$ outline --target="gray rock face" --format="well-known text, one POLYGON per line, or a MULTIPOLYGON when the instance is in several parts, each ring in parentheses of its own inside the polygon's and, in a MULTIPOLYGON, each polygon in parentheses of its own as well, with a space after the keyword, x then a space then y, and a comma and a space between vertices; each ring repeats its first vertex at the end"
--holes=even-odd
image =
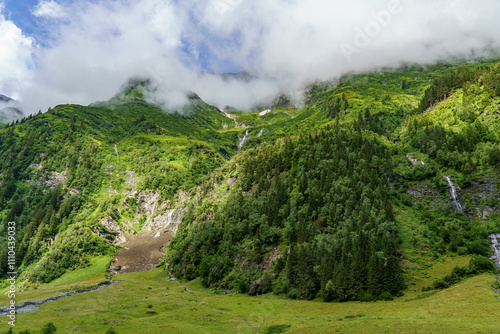
MULTIPOLYGON (((99 220, 100 223, 113 233, 114 236, 112 242, 117 245, 124 243, 124 242, 128 240, 123 230, 119 225, 118 223, 114 221, 111 217, 107 216, 100 219, 99 220)), ((95 231, 95 233, 102 237, 106 237, 98 230, 95 231)))
POLYGON ((469 187, 465 189, 464 200, 468 200, 470 208, 469 213, 471 218, 478 218, 482 220, 486 220, 492 214, 499 211, 499 204, 500 195, 497 189, 499 180, 485 177, 484 177, 479 181, 473 181, 469 187))
POLYGON ((67 176, 67 175, 66 171, 61 172, 51 172, 46 181, 45 181, 47 185, 48 185, 50 189, 53 189, 58 186, 56 185, 63 184, 63 186, 66 182, 67 176))
POLYGON ((183 217, 188 210, 188 204, 191 200, 190 195, 181 191, 178 194, 178 202, 177 206, 172 208, 172 205, 170 201, 164 202, 161 201, 159 193, 153 192, 146 194, 141 194, 138 196, 138 200, 140 211, 146 214, 146 221, 141 232, 151 233, 158 233, 162 234, 167 233, 175 234, 180 224, 183 217))
POLYGON ((124 172, 127 174, 126 183, 126 185, 133 187, 135 187, 140 180, 139 178, 134 177, 134 170, 130 171, 128 170, 124 172))
POLYGON ((498 280, 500 281, 500 233, 496 234, 490 234, 489 239, 493 253, 490 259, 494 261, 499 273, 499 277, 498 280))
POLYGON ((153 234, 155 239, 166 233, 174 235, 177 231, 183 217, 188 210, 188 205, 192 199, 188 194, 181 191, 178 194, 178 205, 172 208, 172 203, 169 201, 162 201, 160 193, 154 192, 133 191, 128 193, 127 198, 133 198, 136 204, 135 215, 134 221, 122 221, 118 222, 108 215, 98 220, 102 227, 96 227, 92 230, 101 237, 112 242, 117 245, 123 244, 137 235, 148 234, 153 234), (144 223, 139 231, 136 226, 142 217, 145 218, 144 223))
POLYGON ((489 217, 488 216, 495 212, 494 209, 486 206, 486 207, 481 208, 477 207, 475 208, 477 217, 478 217, 483 220, 485 220, 489 217))
POLYGON ((189 208, 177 207, 171 210, 166 213, 155 217, 153 221, 149 225, 144 226, 143 230, 147 232, 154 232, 156 231, 162 233, 170 233, 175 234, 177 231, 182 219, 189 208))

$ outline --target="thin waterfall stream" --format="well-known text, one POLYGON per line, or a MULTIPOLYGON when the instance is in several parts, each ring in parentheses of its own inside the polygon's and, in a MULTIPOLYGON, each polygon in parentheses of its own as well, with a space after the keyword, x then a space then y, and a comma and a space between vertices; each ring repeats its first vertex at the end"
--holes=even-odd
POLYGON ((444 176, 444 179, 447 181, 448 187, 450 190, 450 195, 453 202, 452 203, 452 208, 456 211, 465 212, 465 208, 459 199, 457 189, 455 185, 449 176, 444 176))
MULTIPOLYGON (((498 234, 493 234, 489 235, 489 240, 493 253, 490 258, 495 264, 497 268, 498 278, 499 283, 500 281, 500 233, 496 233, 498 234)), ((452 206, 455 211, 465 212, 465 208, 460 201, 458 194, 457 189, 455 185, 449 176, 444 176, 444 179, 447 181, 451 199, 452 199, 452 206)), ((496 288, 492 289, 497 293, 500 293, 496 288)))
POLYGON ((243 138, 239 140, 238 148, 241 149, 245 142, 248 140, 249 132, 247 129, 243 138))
MULTIPOLYGON (((496 233, 498 234, 490 234, 489 239, 493 253, 490 259, 495 262, 495 264, 498 270, 498 280, 500 283, 500 233, 496 233)), ((495 292, 499 293, 500 292, 495 289, 495 292)))

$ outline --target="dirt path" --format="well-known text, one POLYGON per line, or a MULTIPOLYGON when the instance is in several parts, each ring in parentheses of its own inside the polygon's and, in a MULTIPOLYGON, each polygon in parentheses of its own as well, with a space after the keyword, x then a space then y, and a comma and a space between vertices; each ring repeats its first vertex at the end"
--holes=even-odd
POLYGON ((119 273, 126 273, 146 271, 152 269, 159 264, 165 254, 164 252, 164 248, 170 241, 172 237, 170 234, 163 234, 156 238, 154 238, 154 234, 142 234, 120 245, 125 249, 120 249, 115 257, 115 261, 110 266, 110 268, 120 267, 119 273))

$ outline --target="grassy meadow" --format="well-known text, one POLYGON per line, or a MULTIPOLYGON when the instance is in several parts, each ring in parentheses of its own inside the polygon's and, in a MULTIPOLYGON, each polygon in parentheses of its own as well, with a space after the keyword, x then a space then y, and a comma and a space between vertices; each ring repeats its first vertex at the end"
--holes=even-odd
MULTIPOLYGON (((486 274, 466 279, 448 289, 423 293, 410 286, 403 297, 391 301, 328 303, 320 301, 291 300, 271 294, 253 297, 246 295, 203 288, 198 280, 187 282, 172 281, 165 270, 155 269, 148 272, 115 275, 114 279, 122 281, 96 292, 86 293, 43 304, 38 311, 18 315, 16 330, 30 329, 35 333, 50 320, 58 327, 57 333, 105 333, 111 326, 119 333, 278 333, 292 333, 497 333, 497 313, 500 306, 500 299, 490 287, 495 280, 495 275, 486 274)), ((65 274, 56 281, 19 294, 16 301, 36 300, 60 293, 94 285, 105 280, 105 264, 109 259, 104 257, 94 260, 91 267, 65 274)), ((467 262, 467 257, 455 257, 436 262, 429 267, 418 286, 422 286, 449 272, 454 265, 461 265, 467 262)), ((2 305, 6 304, 6 295, 2 294, 0 301, 2 305)))

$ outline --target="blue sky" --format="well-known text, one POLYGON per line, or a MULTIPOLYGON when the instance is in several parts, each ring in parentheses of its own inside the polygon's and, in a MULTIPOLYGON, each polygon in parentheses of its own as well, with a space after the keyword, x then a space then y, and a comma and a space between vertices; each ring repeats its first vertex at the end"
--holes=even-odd
POLYGON ((35 17, 31 13, 31 12, 38 2, 38 0, 4 0, 5 10, 4 14, 14 22, 24 31, 28 34, 31 34, 37 31, 36 22, 35 17))
MULTIPOLYGON (((218 55, 214 53, 212 49, 208 47, 208 43, 225 47, 229 45, 237 46, 238 40, 237 33, 233 34, 230 38, 220 38, 201 28, 199 32, 203 37, 199 44, 184 38, 182 45, 179 47, 178 52, 182 55, 183 63, 198 70, 221 73, 226 72, 238 72, 242 68, 228 59, 219 60, 218 55)), ((18 26, 26 36, 32 37, 39 45, 46 47, 50 45, 51 37, 51 33, 50 28, 54 26, 48 23, 47 19, 43 17, 36 17, 33 13, 40 0, 2 0, 5 6, 4 15, 18 26)), ((98 0, 58 0, 57 3, 64 5, 70 5, 79 2, 91 2, 98 3, 98 0)), ((198 25, 195 17, 190 17, 194 26, 198 25)), ((59 23, 63 24, 64 20, 59 23)))

